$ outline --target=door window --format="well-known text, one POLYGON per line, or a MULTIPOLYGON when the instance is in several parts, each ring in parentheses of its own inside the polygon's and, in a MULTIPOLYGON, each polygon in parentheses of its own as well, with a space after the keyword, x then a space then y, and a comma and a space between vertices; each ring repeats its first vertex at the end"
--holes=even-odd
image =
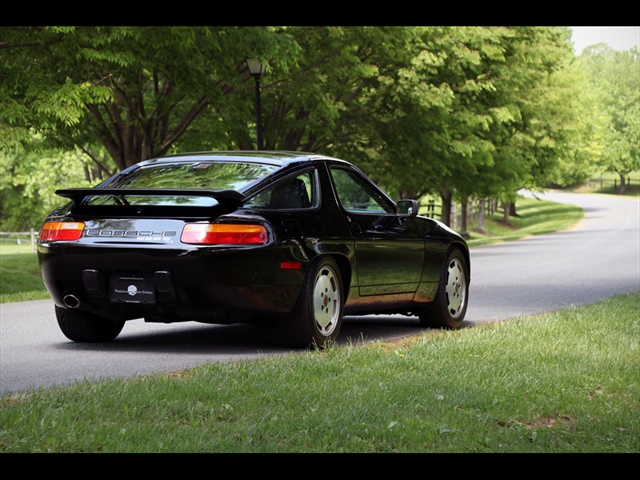
POLYGON ((356 172, 340 168, 332 168, 331 172, 339 202, 344 209, 348 212, 355 213, 365 213, 378 214, 395 213, 395 206, 391 203, 372 186, 368 181, 360 176, 356 172))
POLYGON ((259 193, 244 203, 245 206, 254 208, 277 209, 300 209, 311 208, 317 206, 317 191, 316 187, 315 176, 312 170, 295 176, 291 176, 281 180, 265 190, 259 193))

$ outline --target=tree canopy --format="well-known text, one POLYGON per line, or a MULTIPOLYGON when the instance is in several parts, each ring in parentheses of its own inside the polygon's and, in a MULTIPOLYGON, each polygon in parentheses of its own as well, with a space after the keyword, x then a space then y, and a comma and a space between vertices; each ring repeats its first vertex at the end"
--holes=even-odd
MULTIPOLYGON (((246 57, 272 58, 274 66, 285 71, 296 52, 295 44, 288 35, 263 27, 2 27, 0 44, 4 64, 0 73, 3 80, 2 98, 7 107, 0 119, 5 139, 29 139, 26 132, 30 127, 42 133, 54 146, 72 149, 77 146, 98 161, 94 151, 96 144, 104 147, 119 170, 145 159, 166 154, 205 110, 227 111, 238 91, 249 92, 248 75, 244 62, 246 57), (7 136, 15 127, 19 132, 7 136)), ((247 139, 239 138, 235 141, 241 145, 247 139)))
MULTIPOLYGON (((624 175, 638 168, 638 51, 614 52, 600 45, 587 50, 578 58, 573 54, 569 27, 447 27, 370 27, 364 26, 254 27, 0 26, 0 147, 6 156, 34 150, 69 152, 64 162, 80 162, 87 181, 106 176, 142 160, 172 152, 217 149, 254 149, 256 144, 255 85, 246 66, 246 58, 259 58, 267 68, 260 79, 264 149, 311 151, 352 160, 397 197, 418 198, 426 194, 441 196, 445 207, 443 219, 447 224, 451 200, 490 197, 510 201, 520 187, 539 188, 551 182, 565 184, 582 180, 596 166, 624 175)), ((5 171, 20 171, 9 157, 5 171)), ((17 186, 3 185, 5 194, 17 186)))
POLYGON ((624 194, 626 177, 630 172, 640 169, 640 64, 638 60, 638 49, 634 47, 628 51, 615 51, 602 43, 586 48, 580 59, 585 68, 589 80, 594 87, 594 122, 597 126, 593 136, 597 136, 596 164, 605 171, 618 174, 620 179, 620 192, 624 194))

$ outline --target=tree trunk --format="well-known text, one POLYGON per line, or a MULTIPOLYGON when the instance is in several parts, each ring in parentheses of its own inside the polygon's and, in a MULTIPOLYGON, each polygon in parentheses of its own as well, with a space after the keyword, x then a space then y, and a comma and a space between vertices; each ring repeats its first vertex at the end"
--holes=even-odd
POLYGON ((481 233, 486 233, 485 224, 486 209, 485 204, 486 206, 486 200, 482 199, 480 201, 478 219, 478 223, 477 230, 481 233))
POLYGON ((626 182, 625 178, 623 174, 620 174, 620 186, 618 190, 618 193, 623 196, 626 190, 626 182))
POLYGON ((452 191, 446 190, 440 193, 441 198, 442 202, 441 215, 441 221, 449 227, 451 223, 451 211, 452 195, 452 191))
POLYGON ((504 211, 503 219, 503 223, 507 224, 507 226, 510 222, 510 218, 511 208, 512 202, 508 201, 504 201, 503 204, 503 213, 504 211))
POLYGON ((468 235, 467 228, 468 230, 468 202, 469 204, 467 197, 461 201, 461 219, 460 234, 464 236, 468 235))

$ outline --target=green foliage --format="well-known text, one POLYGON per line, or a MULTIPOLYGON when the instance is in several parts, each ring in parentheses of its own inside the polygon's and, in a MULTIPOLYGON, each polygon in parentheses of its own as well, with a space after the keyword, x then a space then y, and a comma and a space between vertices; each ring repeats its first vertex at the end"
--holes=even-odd
POLYGON ((385 81, 387 72, 399 64, 395 56, 406 49, 407 40, 412 34, 411 29, 400 27, 287 27, 286 31, 300 47, 301 53, 297 58, 297 65, 288 72, 269 71, 263 78, 262 102, 264 109, 264 132, 266 147, 270 149, 313 151, 339 156, 345 156, 357 163, 363 158, 358 154, 360 147, 377 143, 371 125, 384 120, 386 113, 378 98, 381 82, 385 81))
MULTIPOLYGON (((0 75, 13 80, 12 85, 0 88, 0 99, 15 99, 1 121, 6 128, 11 125, 24 130, 32 125, 55 145, 68 149, 79 147, 84 149, 100 141, 120 170, 142 160, 166 153, 201 113, 210 108, 214 118, 237 106, 250 104, 249 74, 243 64, 246 57, 270 58, 270 65, 286 71, 296 49, 286 33, 276 32, 270 27, 138 27, 83 26, 66 28, 50 27, 2 27, 0 31, 4 60, 0 75)), ((13 140, 24 137, 14 135, 13 140)))
POLYGON ((636 46, 628 51, 617 52, 602 44, 585 49, 581 56, 580 60, 593 93, 594 127, 589 138, 590 144, 598 146, 592 150, 595 158, 595 167, 601 171, 613 172, 619 175, 621 191, 624 194, 624 179, 631 172, 640 168, 640 100, 640 64, 636 46))
POLYGON ((572 56, 565 32, 549 27, 426 27, 417 30, 419 41, 415 42, 411 61, 399 60, 403 64, 388 91, 392 121, 378 124, 385 148, 373 168, 385 182, 406 196, 416 197, 423 194, 454 193, 462 199, 472 195, 484 197, 509 196, 519 188, 543 185, 554 170, 570 125, 571 111, 558 106, 574 93, 568 82, 562 83, 564 68, 572 56))
POLYGON ((86 177, 87 159, 77 152, 66 152, 44 151, 40 153, 0 153, 0 198, 1 202, 0 213, 0 231, 27 231, 31 228, 38 228, 50 210, 68 201, 54 194, 56 189, 68 187, 89 187, 94 185, 86 177))
POLYGON ((400 197, 418 198, 424 194, 441 195, 445 204, 474 196, 512 199, 518 188, 576 184, 587 178, 597 164, 622 175, 638 165, 638 80, 637 51, 612 53, 601 46, 586 50, 580 58, 573 56, 568 27, 488 27, 484 26, 356 27, 189 27, 81 26, 54 27, 0 26, 0 78, 0 147, 7 151, 30 146, 31 130, 44 134, 43 147, 80 148, 104 175, 151 157, 181 150, 253 149, 256 137, 255 84, 243 62, 249 57, 259 58, 267 67, 260 79, 264 141, 266 149, 315 151, 351 160, 400 197))

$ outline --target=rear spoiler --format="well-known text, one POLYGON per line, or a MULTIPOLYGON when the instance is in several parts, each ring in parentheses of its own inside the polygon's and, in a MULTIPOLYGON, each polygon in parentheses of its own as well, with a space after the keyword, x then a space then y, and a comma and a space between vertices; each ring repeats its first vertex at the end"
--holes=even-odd
POLYGON ((217 190, 195 189, 168 189, 138 188, 71 188, 56 190, 55 193, 60 196, 71 199, 78 208, 85 197, 92 196, 133 196, 137 195, 146 196, 188 196, 211 197, 217 200, 221 203, 238 203, 246 198, 243 194, 235 190, 217 190))

